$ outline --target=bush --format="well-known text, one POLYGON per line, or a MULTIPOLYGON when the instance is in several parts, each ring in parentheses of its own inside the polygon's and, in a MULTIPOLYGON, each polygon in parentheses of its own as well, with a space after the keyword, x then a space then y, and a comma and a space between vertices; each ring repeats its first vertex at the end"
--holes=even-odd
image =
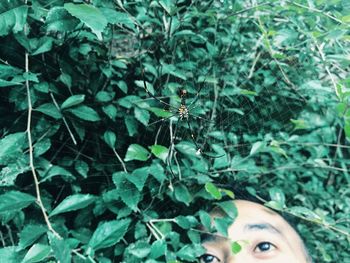
MULTIPOLYGON (((350 97, 349 62, 349 5, 344 1, 318 1, 313 6, 291 1, 270 1, 251 6, 245 1, 133 1, 28 1, 13 0, 0 3, 0 46, 1 129, 0 152, 1 184, 0 209, 2 249, 0 255, 4 262, 158 262, 195 261, 204 251, 200 244, 198 225, 208 225, 208 210, 215 204, 229 209, 236 189, 242 189, 264 200, 269 206, 298 218, 298 227, 316 262, 345 262, 350 256, 348 252, 350 203, 349 182, 350 97)), ((224 221, 218 230, 225 234, 224 221)))

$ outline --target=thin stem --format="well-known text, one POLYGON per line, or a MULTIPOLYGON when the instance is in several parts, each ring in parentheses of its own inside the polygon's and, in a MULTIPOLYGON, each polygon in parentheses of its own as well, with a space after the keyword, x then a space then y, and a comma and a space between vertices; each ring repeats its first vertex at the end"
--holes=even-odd
POLYGON ((330 78, 333 85, 334 91, 338 98, 339 98, 339 94, 338 92, 336 83, 334 78, 329 69, 329 68, 326 63, 326 59, 324 54, 323 51, 323 45, 321 46, 320 47, 315 39, 314 40, 315 46, 316 46, 320 55, 322 62, 324 63, 325 69, 327 73, 330 78))
POLYGON ((127 169, 126 168, 125 164, 118 153, 113 147, 112 149, 113 151, 116 156, 121 164, 123 168, 124 172, 128 173, 127 169))
POLYGON ((306 9, 310 11, 316 12, 328 17, 329 18, 337 22, 337 23, 344 24, 344 22, 340 20, 333 16, 326 13, 321 10, 314 8, 303 5, 292 1, 286 1, 289 3, 296 6, 306 9))
POLYGON ((77 142, 66 120, 66 119, 62 113, 60 108, 53 94, 53 93, 50 92, 50 95, 53 102, 55 106, 60 113, 62 117, 62 119, 65 125, 72 140, 75 145, 77 145, 77 142))
MULTIPOLYGON (((40 191, 38 178, 36 172, 34 163, 33 146, 32 139, 31 130, 32 110, 33 112, 30 90, 29 81, 28 76, 25 81, 26 90, 27 96, 28 109, 27 128, 26 130, 27 134, 29 150, 29 163, 33 177, 34 181, 36 194, 37 202, 42 212, 45 221, 48 227, 48 228, 57 238, 62 239, 58 233, 54 230, 48 217, 44 206, 42 201, 40 191)), ((25 52, 25 71, 27 75, 29 72, 29 56, 28 52, 25 52)), ((26 28, 25 26, 25 30, 26 32, 26 28)))

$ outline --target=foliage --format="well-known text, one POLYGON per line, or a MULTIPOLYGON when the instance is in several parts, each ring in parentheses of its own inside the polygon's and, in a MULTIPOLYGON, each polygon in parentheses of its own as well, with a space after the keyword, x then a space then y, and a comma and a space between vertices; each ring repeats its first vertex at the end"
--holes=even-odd
MULTIPOLYGON (((349 152, 350 146, 349 11, 350 7, 346 0, 323 1, 261 1, 252 7, 245 1, 169 1, 121 1, 13 0, 0 2, 0 58, 1 120, 0 159, 1 177, 0 200, 1 240, 0 258, 6 262, 166 262, 195 261, 204 251, 200 244, 199 224, 211 228, 209 212, 213 205, 219 205, 229 215, 215 222, 214 228, 223 235, 237 213, 231 201, 236 189, 244 188, 254 195, 267 196, 266 205, 301 218, 297 226, 316 262, 344 262, 348 259, 350 200, 349 152), (185 102, 189 110, 188 122, 177 114, 178 107, 185 102)), ((231 245, 234 252, 239 253, 241 246, 236 242, 231 245)))

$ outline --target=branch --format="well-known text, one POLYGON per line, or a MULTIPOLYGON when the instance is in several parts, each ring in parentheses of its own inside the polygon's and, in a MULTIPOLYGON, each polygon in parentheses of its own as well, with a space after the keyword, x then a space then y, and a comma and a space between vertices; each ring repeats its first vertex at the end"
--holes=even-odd
POLYGON ((63 114, 62 113, 60 108, 52 92, 50 92, 50 95, 55 106, 60 113, 61 113, 62 119, 68 131, 68 133, 69 133, 74 144, 77 145, 77 142, 67 122, 63 114))
POLYGON ((123 168, 124 172, 128 173, 127 169, 126 168, 125 164, 118 153, 113 147, 112 149, 113 151, 116 156, 121 164, 123 168))
POLYGON ((321 10, 314 8, 310 7, 297 3, 290 1, 286 1, 289 3, 296 6, 306 9, 310 11, 316 12, 328 17, 329 18, 341 24, 345 24, 344 22, 340 20, 333 16, 326 13, 321 10))
MULTIPOLYGON (((30 91, 29 82, 28 76, 27 76, 26 77, 25 84, 26 88, 28 107, 27 129, 26 129, 28 141, 29 151, 29 163, 33 177, 35 186, 37 202, 42 212, 45 221, 48 227, 48 228, 57 238, 62 239, 60 235, 54 230, 49 219, 42 201, 40 191, 38 178, 36 172, 34 163, 33 148, 31 131, 31 127, 32 111, 33 111, 30 91)), ((28 75, 29 71, 29 56, 27 50, 25 53, 25 73, 28 75)), ((26 31, 27 27, 25 25, 24 31, 26 31)))

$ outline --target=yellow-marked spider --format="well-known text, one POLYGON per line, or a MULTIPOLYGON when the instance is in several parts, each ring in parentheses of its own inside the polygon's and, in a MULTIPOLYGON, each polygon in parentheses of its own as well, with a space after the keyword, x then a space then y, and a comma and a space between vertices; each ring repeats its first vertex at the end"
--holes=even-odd
MULTIPOLYGON (((211 122, 211 120, 208 120, 200 116, 195 115, 190 112, 195 107, 195 103, 198 101, 199 95, 204 85, 201 85, 197 91, 195 97, 187 106, 186 101, 188 93, 186 89, 181 89, 180 94, 180 102, 179 106, 174 106, 163 100, 157 97, 153 94, 150 91, 147 87, 147 82, 146 84, 144 73, 145 71, 143 67, 141 67, 142 72, 142 76, 143 86, 147 94, 154 99, 160 103, 167 107, 172 114, 171 116, 164 117, 156 121, 149 124, 150 125, 156 124, 156 123, 164 121, 173 117, 177 115, 180 121, 185 121, 187 125, 190 132, 190 136, 191 140, 195 146, 197 155, 203 155, 212 158, 218 158, 224 156, 222 155, 217 156, 205 152, 204 153, 202 149, 196 141, 191 123, 190 122, 190 118, 193 117, 201 119, 207 122, 211 122)), ((179 122, 177 122, 174 133, 173 137, 176 138, 177 129, 179 122)))

